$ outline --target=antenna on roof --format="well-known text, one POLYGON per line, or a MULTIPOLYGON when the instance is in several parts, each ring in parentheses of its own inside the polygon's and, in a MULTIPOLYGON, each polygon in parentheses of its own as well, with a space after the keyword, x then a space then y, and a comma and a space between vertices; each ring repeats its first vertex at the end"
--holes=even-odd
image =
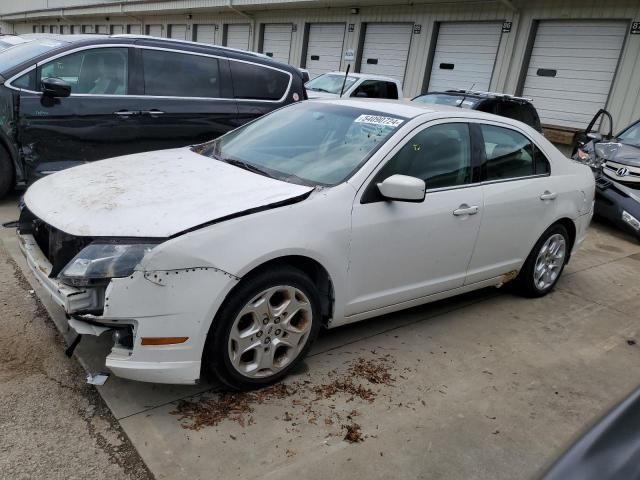
POLYGON ((466 96, 469 91, 472 91, 476 83, 477 82, 474 82, 469 90, 465 92, 461 101, 457 106, 460 108, 462 108, 462 105, 465 100, 466 100, 466 96))
POLYGON ((347 67, 341 90, 340 94, 340 98, 342 97, 346 83, 347 79, 350 69, 351 64, 349 63, 347 66, 347 67))

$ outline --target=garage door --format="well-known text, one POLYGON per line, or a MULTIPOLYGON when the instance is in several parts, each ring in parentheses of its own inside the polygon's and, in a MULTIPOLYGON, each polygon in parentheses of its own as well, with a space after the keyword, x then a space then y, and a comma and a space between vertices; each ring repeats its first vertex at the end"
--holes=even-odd
POLYGON ((96 29, 96 33, 102 34, 106 34, 108 31, 108 26, 106 25, 97 25, 96 29))
POLYGON ((122 25, 112 25, 111 28, 111 34, 120 34, 124 33, 124 29, 122 25))
POLYGON ((365 37, 360 68, 361 73, 385 75, 403 81, 405 72, 412 34, 413 24, 371 23, 366 25, 365 37))
POLYGON ((168 34, 169 38, 181 40, 186 40, 187 30, 187 26, 184 24, 170 24, 168 27, 168 34))
MULTIPOLYGON (((93 25, 82 25, 82 32, 85 33, 95 33, 95 26, 93 25)), ((44 30, 43 31, 44 33, 44 30)))
POLYGON ((146 26, 146 34, 150 36, 159 37, 163 36, 162 35, 162 25, 158 24, 151 24, 146 26))
POLYGON ((575 21, 549 21, 539 23, 524 84, 523 96, 532 98, 541 118, 542 123, 548 125, 578 128, 585 128, 597 110, 605 107, 626 33, 627 26, 626 22, 606 21, 597 22, 575 21))
POLYGON ((286 63, 288 63, 290 54, 292 34, 292 24, 264 24, 264 34, 262 52, 273 59, 286 63))
POLYGON ((141 26, 136 24, 132 24, 134 25, 128 25, 127 28, 127 33, 132 34, 137 34, 137 35, 141 34, 141 26))
POLYGON ((195 31, 195 41, 202 43, 211 44, 215 44, 215 25, 211 24, 198 24, 194 25, 195 31))
POLYGON ((225 46, 238 49, 245 50, 249 50, 249 35, 250 29, 248 24, 229 24, 227 27, 226 44, 225 46))
POLYGON ((501 23, 456 22, 454 23, 442 23, 439 28, 428 89, 430 91, 440 91, 450 89, 472 89, 485 91, 489 90, 493 69, 501 36, 501 23))
POLYGON ((306 63, 306 68, 309 72, 310 77, 313 78, 323 73, 339 70, 342 56, 345 31, 345 24, 311 24, 309 27, 306 63))

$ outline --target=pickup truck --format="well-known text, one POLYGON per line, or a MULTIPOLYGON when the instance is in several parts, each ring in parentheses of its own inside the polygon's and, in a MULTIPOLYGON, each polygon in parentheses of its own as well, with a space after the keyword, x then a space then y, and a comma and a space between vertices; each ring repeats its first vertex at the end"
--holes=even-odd
POLYGON ((335 71, 323 74, 313 79, 305 84, 308 98, 334 98, 339 97, 342 91, 342 98, 354 97, 369 98, 399 99, 403 98, 402 86, 401 81, 390 77, 360 73, 348 73, 335 71))

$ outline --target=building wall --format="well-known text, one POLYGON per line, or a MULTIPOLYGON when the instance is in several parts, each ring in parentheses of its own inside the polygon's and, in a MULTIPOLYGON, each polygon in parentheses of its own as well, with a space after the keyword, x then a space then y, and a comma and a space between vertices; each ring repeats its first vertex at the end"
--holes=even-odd
MULTIPOLYGON (((0 6, 0 19, 11 23, 15 33, 32 32, 33 25, 88 24, 162 24, 164 37, 169 24, 188 24, 190 37, 193 23, 215 23, 221 30, 224 23, 250 23, 252 27, 251 49, 258 50, 260 23, 291 23, 296 26, 292 36, 290 64, 301 66, 305 23, 337 22, 354 25, 353 31, 346 33, 344 48, 357 50, 363 24, 370 22, 404 22, 421 25, 421 32, 412 35, 404 84, 405 95, 411 97, 423 91, 429 53, 433 47, 434 29, 437 22, 456 21, 507 21, 512 23, 511 32, 502 34, 490 86, 490 90, 508 93, 517 93, 521 71, 526 68, 527 50, 532 26, 536 20, 565 19, 622 19, 629 22, 640 21, 640 0, 611 0, 605 4, 600 0, 543 0, 513 1, 522 7, 515 11, 499 1, 453 1, 436 4, 399 5, 388 0, 380 0, 375 3, 387 3, 387 6, 360 6, 358 14, 352 14, 348 2, 337 1, 345 6, 331 7, 308 7, 316 2, 305 0, 234 0, 233 5, 244 11, 244 16, 225 7, 227 0, 184 0, 135 2, 119 1, 117 8, 104 1, 82 0, 25 0, 17 7, 18 2, 11 2, 15 11, 44 9, 44 11, 22 15, 22 19, 12 18, 6 6, 0 6), (65 7, 63 16, 57 9, 65 7), (121 15, 125 11, 133 13, 121 15)), ((616 130, 640 117, 640 35, 627 35, 607 106, 614 118, 616 130)), ((345 69, 348 63, 343 60, 340 68, 345 69)))

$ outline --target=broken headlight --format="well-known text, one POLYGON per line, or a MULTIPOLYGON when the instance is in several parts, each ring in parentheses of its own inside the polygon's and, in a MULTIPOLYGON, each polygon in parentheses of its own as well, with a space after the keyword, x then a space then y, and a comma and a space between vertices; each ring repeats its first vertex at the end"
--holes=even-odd
POLYGON ((585 164, 595 169, 600 168, 604 162, 604 158, 600 158, 595 155, 593 150, 589 150, 581 148, 578 148, 573 158, 575 160, 585 164))
POLYGON ((94 242, 83 249, 67 264, 58 277, 63 283, 73 286, 91 286, 106 285, 110 279, 125 277, 131 275, 146 253, 155 247, 158 243, 116 243, 94 242))

